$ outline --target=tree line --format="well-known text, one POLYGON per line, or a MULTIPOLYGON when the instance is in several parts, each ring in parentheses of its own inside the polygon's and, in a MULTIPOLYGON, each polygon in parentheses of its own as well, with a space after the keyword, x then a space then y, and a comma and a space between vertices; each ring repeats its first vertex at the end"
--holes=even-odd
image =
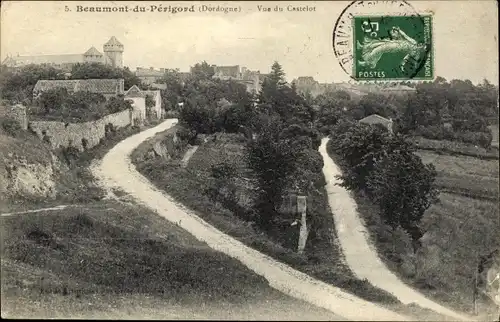
MULTIPOLYGON (((35 98, 33 96, 33 88, 39 80, 89 79, 124 79, 124 88, 127 89, 136 85, 143 89, 148 89, 135 74, 127 68, 117 68, 98 63, 83 63, 72 66, 71 72, 67 73, 61 69, 48 65, 37 65, 33 64, 14 69, 3 66, 0 75, 0 97, 5 104, 22 104, 28 107, 28 113, 34 116, 57 120, 74 121, 86 121, 96 119, 108 114, 131 108, 131 104, 121 96, 113 97, 107 101, 103 95, 95 93, 83 92, 69 93, 65 88, 58 88, 45 91, 35 98)), ((149 95, 146 99, 146 107, 152 107, 154 103, 149 95)))
POLYGON ((468 80, 453 80, 449 82, 441 77, 437 77, 435 81, 411 85, 416 91, 408 95, 398 95, 388 96, 377 93, 369 93, 357 99, 352 98, 348 92, 340 90, 329 91, 313 99, 319 113, 318 124, 326 131, 341 118, 347 118, 353 120, 359 120, 369 115, 376 114, 394 120, 394 131, 414 136, 420 136, 429 139, 455 141, 474 144, 487 148, 491 145, 492 135, 487 125, 498 123, 498 87, 485 80, 479 84, 475 85, 468 80))

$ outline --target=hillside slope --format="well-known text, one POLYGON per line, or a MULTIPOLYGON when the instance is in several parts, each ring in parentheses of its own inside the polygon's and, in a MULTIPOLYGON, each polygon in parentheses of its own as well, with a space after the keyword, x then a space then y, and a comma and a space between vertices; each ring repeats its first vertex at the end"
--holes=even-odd
POLYGON ((107 187, 120 187, 141 202, 149 206, 170 221, 174 222, 208 244, 212 248, 223 252, 239 260, 258 274, 264 276, 273 287, 285 293, 329 310, 349 319, 398 320, 407 320, 405 317, 346 293, 339 289, 313 279, 250 248, 222 233, 182 207, 176 204, 169 198, 153 187, 147 179, 134 170, 130 160, 130 154, 135 147, 158 132, 171 127, 175 121, 167 121, 163 124, 122 141, 109 152, 94 171, 107 187))

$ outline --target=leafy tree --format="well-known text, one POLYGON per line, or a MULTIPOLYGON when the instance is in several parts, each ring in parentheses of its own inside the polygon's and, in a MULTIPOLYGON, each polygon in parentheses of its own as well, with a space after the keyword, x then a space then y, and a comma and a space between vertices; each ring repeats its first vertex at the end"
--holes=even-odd
POLYGON ((236 199, 235 195, 236 191, 236 186, 233 180, 237 174, 236 169, 234 166, 226 162, 222 162, 211 167, 211 177, 213 178, 212 182, 209 186, 205 192, 209 197, 212 200, 216 202, 226 203, 227 199, 228 200, 233 203, 234 207, 236 203, 236 199))
POLYGON ((271 67, 271 73, 268 75, 267 79, 271 84, 275 84, 276 88, 278 89, 282 88, 287 84, 285 78, 285 73, 282 67, 276 60, 271 67))
POLYGON ((116 113, 124 110, 131 109, 132 107, 131 103, 127 100, 126 99, 125 101, 123 97, 111 97, 106 103, 105 107, 109 112, 110 113, 116 113))
POLYGON ((86 92, 79 91, 71 94, 67 98, 64 103, 64 114, 72 118, 81 119, 81 120, 90 118, 93 119, 97 119, 107 114, 107 110, 103 107, 107 99, 101 94, 86 92))
POLYGON ((147 89, 147 86, 143 85, 140 79, 127 67, 121 68, 117 68, 107 65, 100 63, 77 63, 72 68, 71 75, 71 79, 124 79, 124 88, 127 89, 135 85, 136 85, 142 89, 147 89))
POLYGON ((2 67, 0 75, 0 96, 14 104, 19 103, 26 105, 30 105, 33 95, 33 89, 38 80, 46 79, 50 80, 57 79, 64 79, 64 73, 59 69, 44 65, 36 65, 33 64, 24 66, 17 70, 12 70, 2 67))
POLYGON ((342 185, 349 189, 363 192, 380 208, 382 219, 394 227, 400 226, 404 229, 416 240, 422 236, 418 224, 424 213, 436 199, 437 193, 435 186, 436 171, 432 165, 424 165, 419 157, 414 154, 415 148, 404 136, 398 135, 391 136, 387 131, 371 126, 349 122, 339 122, 334 128, 335 135, 331 141, 331 147, 334 152, 341 157, 346 168, 342 177, 342 185))
POLYGON ((154 99, 151 95, 146 95, 145 100, 145 104, 146 108, 151 108, 155 106, 156 104, 155 100, 154 99))
POLYGON ((273 220, 278 214, 278 210, 281 204, 283 193, 287 185, 287 180, 296 170, 296 162, 299 151, 293 139, 286 135, 282 136, 281 131, 287 126, 276 116, 266 117, 260 119, 265 122, 261 124, 259 132, 256 139, 248 141, 246 148, 249 167, 255 174, 258 182, 259 192, 259 197, 256 203, 258 225, 265 230, 271 227, 273 220))
POLYGON ((2 130, 9 135, 13 137, 16 137, 19 132, 23 130, 20 124, 16 120, 9 118, 5 118, 1 120, 0 125, 0 130, 2 130))
POLYGON ((61 110, 69 95, 68 91, 64 88, 57 88, 42 92, 37 99, 37 104, 41 109, 44 114, 50 114, 54 110, 61 110))
POLYGON ((389 133, 384 130, 364 124, 355 123, 350 121, 344 121, 337 124, 332 131, 334 134, 331 141, 333 150, 342 157, 347 166, 347 170, 342 177, 343 181, 343 185, 349 189, 366 190, 366 176, 373 170, 376 160, 382 158, 387 152, 385 148, 389 139, 389 133))
POLYGON ((161 90, 162 103, 162 107, 166 110, 173 110, 177 108, 177 104, 182 101, 182 96, 183 82, 180 77, 178 70, 169 70, 165 72, 165 73, 162 79, 159 80, 158 83, 166 84, 167 90, 161 90))
POLYGON ((281 102, 279 100, 281 95, 280 91, 284 89, 286 85, 285 74, 281 66, 278 62, 274 62, 271 68, 271 72, 263 81, 259 95, 259 102, 262 104, 268 104, 274 107, 281 102))
POLYGON ((186 101, 183 108, 180 111, 180 115, 179 117, 181 122, 186 125, 189 129, 194 131, 198 134, 203 133, 212 133, 214 128, 214 124, 213 124, 215 113, 215 108, 212 108, 205 106, 196 105, 190 101, 186 101))
POLYGON ((394 228, 400 226, 411 235, 413 240, 416 241, 422 237, 422 233, 419 227, 419 223, 425 212, 437 199, 438 194, 434 184, 435 180, 437 174, 432 164, 424 165, 419 157, 404 147, 393 151, 376 163, 373 169, 366 178, 367 191, 372 201, 379 205, 381 211, 382 219, 394 228))
POLYGON ((191 75, 194 79, 199 80, 208 80, 212 78, 214 76, 215 72, 213 67, 209 65, 206 61, 201 62, 203 63, 198 63, 194 65, 191 69, 191 75))
POLYGON ((361 98, 359 105, 361 109, 362 109, 364 113, 364 117, 376 114, 386 118, 393 117, 395 114, 394 107, 392 107, 390 103, 381 95, 370 93, 361 98))

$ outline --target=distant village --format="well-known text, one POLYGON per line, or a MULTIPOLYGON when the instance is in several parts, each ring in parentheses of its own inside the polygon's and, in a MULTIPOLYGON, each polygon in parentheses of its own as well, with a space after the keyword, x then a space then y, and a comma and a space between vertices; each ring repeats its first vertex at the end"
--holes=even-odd
MULTIPOLYGON (((8 56, 1 64, 6 67, 17 68, 31 64, 39 64, 50 65, 64 70, 69 73, 73 65, 80 63, 95 62, 123 69, 123 55, 125 50, 124 45, 114 35, 103 46, 103 53, 93 46, 83 53, 77 54, 20 56, 8 56)), ((347 92, 354 98, 363 96, 371 92, 375 92, 387 95, 404 95, 416 91, 413 87, 401 84, 392 84, 388 83, 378 84, 376 82, 366 83, 343 82, 339 83, 320 83, 311 76, 302 76, 292 81, 300 93, 308 93, 315 97, 326 92, 342 90, 347 92)), ((249 93, 259 93, 263 81, 267 74, 251 70, 246 67, 238 65, 228 66, 222 66, 212 65, 215 71, 214 78, 225 80, 231 80, 244 85, 249 93)), ((172 69, 148 67, 137 67, 134 74, 145 84, 156 90, 166 90, 166 85, 160 82, 166 72, 172 69)), ((191 72, 181 72, 174 68, 182 78, 188 76, 191 72)), ((125 93, 124 89, 120 89, 119 93, 125 93)))

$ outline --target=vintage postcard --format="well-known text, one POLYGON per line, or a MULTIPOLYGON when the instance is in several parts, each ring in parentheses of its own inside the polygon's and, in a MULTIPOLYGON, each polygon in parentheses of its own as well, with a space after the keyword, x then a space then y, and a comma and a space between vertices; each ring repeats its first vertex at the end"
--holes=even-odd
POLYGON ((0 186, 1 318, 85 319, 242 320, 500 321, 500 217, 499 198, 498 3, 492 0, 442 0, 348 1, 1 1, 0 33, 0 186))

